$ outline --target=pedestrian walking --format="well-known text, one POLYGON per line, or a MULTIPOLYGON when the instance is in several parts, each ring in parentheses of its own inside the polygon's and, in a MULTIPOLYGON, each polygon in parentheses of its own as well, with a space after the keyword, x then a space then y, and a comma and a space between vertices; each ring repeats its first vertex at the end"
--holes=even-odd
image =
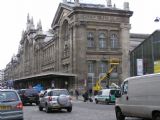
POLYGON ((78 89, 75 89, 75 92, 76 100, 78 100, 79 93, 78 89))
POLYGON ((88 91, 86 90, 84 94, 82 95, 84 99, 84 102, 88 101, 93 102, 93 100, 91 96, 90 96, 88 91))
POLYGON ((82 96, 83 96, 84 100, 85 103, 88 99, 88 91, 86 90, 82 96))

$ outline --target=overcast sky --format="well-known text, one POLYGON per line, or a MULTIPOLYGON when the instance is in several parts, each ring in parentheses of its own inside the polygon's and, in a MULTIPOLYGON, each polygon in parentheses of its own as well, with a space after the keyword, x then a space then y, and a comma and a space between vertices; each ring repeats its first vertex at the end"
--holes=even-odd
MULTIPOLYGON (((9 63, 13 55, 13 54, 17 54, 17 52, 19 44, 21 38, 22 30, 26 29, 27 16, 28 12, 30 16, 33 17, 34 23, 36 27, 38 20, 41 19, 42 25, 43 30, 46 31, 51 28, 50 27, 56 11, 59 4, 63 0, 3 0, 1 1, 0 2, 0 13, 1 17, 0 24, 0 56, 1 54, 0 63, 0 69, 1 69, 5 68, 8 63, 9 63)), ((160 17, 160 1, 158 0, 112 0, 112 4, 114 4, 115 3, 117 8, 123 8, 123 2, 125 1, 129 2, 130 10, 134 12, 130 22, 132 27, 130 32, 135 33, 141 33, 150 34, 154 32, 155 30, 160 28, 160 23, 155 23, 154 20, 157 16, 160 17)), ((106 0, 80 0, 80 2, 87 3, 91 3, 106 4, 106 0)))

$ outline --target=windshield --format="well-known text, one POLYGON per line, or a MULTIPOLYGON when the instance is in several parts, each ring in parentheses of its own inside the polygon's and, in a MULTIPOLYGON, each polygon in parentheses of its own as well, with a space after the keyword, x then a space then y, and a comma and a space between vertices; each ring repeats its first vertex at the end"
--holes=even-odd
POLYGON ((102 91, 99 91, 97 95, 102 95, 102 91))
POLYGON ((19 98, 18 98, 17 94, 13 91, 0 91, 0 102, 7 102, 14 101, 18 101, 19 98))

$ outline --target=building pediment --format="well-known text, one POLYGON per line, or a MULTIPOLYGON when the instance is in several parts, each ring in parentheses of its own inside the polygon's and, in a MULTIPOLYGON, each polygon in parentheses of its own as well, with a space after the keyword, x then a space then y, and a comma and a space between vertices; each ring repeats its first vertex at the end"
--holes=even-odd
POLYGON ((133 12, 128 10, 126 10, 115 8, 112 7, 112 8, 105 7, 104 5, 94 4, 88 4, 80 3, 79 6, 77 6, 73 3, 69 2, 66 3, 60 3, 54 18, 52 23, 51 27, 54 28, 60 25, 59 23, 60 23, 61 18, 67 17, 71 17, 74 13, 78 13, 79 16, 77 17, 81 20, 79 21, 83 21, 87 19, 92 20, 101 21, 113 21, 113 20, 117 22, 118 19, 118 22, 122 22, 123 20, 120 18, 126 16, 126 19, 132 16, 133 12), (113 17, 111 16, 110 15, 110 14, 114 15, 113 17), (93 12, 95 13, 93 16, 93 12))
POLYGON ((58 25, 61 18, 62 17, 66 16, 70 13, 71 13, 73 9, 72 4, 68 3, 64 4, 66 3, 60 3, 55 15, 55 16, 51 25, 52 29, 53 28, 58 25))

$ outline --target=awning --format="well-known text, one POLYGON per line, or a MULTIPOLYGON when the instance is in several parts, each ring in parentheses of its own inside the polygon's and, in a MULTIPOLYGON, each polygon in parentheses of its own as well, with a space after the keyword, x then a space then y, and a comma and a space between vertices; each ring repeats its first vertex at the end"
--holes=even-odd
POLYGON ((44 72, 46 73, 42 73, 34 75, 29 76, 16 79, 13 80, 16 81, 27 79, 30 79, 35 78, 48 76, 59 77, 77 77, 77 74, 66 73, 54 72, 44 72))

